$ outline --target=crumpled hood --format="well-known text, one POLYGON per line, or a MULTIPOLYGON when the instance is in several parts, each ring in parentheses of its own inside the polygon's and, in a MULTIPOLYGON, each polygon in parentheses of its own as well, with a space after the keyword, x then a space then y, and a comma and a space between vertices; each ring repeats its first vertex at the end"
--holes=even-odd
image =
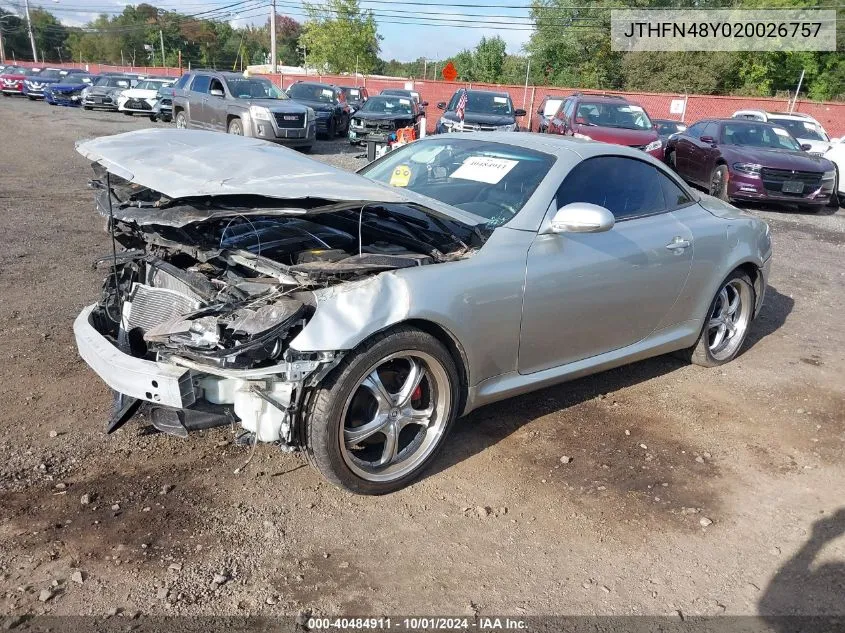
POLYGON ((83 89, 91 85, 80 81, 80 83, 57 83, 50 86, 51 91, 58 92, 70 92, 83 89))
MULTIPOLYGON (((161 193, 171 199, 210 196, 252 195, 285 200, 315 199, 336 202, 359 202, 408 203, 421 205, 450 219, 469 225, 483 224, 487 220, 418 194, 375 182, 363 176, 336 168, 309 158, 294 150, 253 138, 196 130, 164 129, 145 129, 78 142, 75 147, 80 154, 123 179, 161 193)), ((156 210, 135 208, 123 211, 133 211, 133 220, 143 222, 144 214, 154 214, 156 210)), ((171 218, 166 224, 178 226, 198 219, 195 212, 190 219, 171 218)), ((294 209, 285 212, 293 214, 306 214, 306 210, 294 209)))
POLYGON ((357 111, 355 117, 357 118, 372 121, 384 121, 407 120, 413 120, 413 114, 391 113, 378 113, 362 111, 357 111))
POLYGON ((102 96, 118 92, 127 90, 130 88, 125 88, 110 86, 91 86, 89 94, 92 95, 102 96))

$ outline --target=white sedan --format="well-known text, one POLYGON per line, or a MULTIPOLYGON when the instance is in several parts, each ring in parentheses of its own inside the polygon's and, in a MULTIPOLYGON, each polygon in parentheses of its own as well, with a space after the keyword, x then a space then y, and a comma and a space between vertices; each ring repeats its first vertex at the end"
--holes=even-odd
POLYGON ((830 149, 823 156, 835 164, 837 172, 837 181, 836 190, 839 197, 839 201, 840 205, 845 204, 845 183, 843 183, 843 173, 845 173, 845 135, 840 139, 831 139, 832 145, 830 149))
POLYGON ((168 78, 150 78, 141 81, 134 87, 123 91, 118 98, 118 110, 130 116, 137 113, 143 114, 148 116, 153 112, 158 99, 158 92, 160 88, 172 85, 176 79, 168 78))

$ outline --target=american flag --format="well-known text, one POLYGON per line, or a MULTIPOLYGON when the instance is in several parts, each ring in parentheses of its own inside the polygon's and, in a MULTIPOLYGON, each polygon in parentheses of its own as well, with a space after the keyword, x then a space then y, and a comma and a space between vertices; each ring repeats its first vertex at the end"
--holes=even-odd
POLYGON ((456 112, 458 119, 463 123, 465 116, 465 111, 467 104, 468 95, 466 89, 462 93, 457 105, 456 112))

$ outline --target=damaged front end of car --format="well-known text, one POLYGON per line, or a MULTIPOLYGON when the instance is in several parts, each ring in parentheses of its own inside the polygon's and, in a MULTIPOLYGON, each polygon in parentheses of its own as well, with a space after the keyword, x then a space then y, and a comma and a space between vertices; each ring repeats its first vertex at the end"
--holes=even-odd
MULTIPOLYGON (((376 279, 366 290, 372 302, 396 302, 395 283, 385 277, 394 271, 469 257, 484 239, 476 228, 456 236, 444 220, 405 203, 378 200, 350 201, 292 192, 292 199, 247 193, 248 187, 213 196, 198 186, 198 195, 175 195, 149 178, 139 177, 114 161, 95 155, 93 184, 98 212, 105 218, 115 249, 95 263, 106 274, 100 300, 84 309, 73 324, 80 355, 116 394, 108 432, 116 430, 140 411, 157 430, 181 436, 195 430, 238 424, 256 441, 275 442, 284 447, 297 447, 299 423, 310 393, 343 357, 345 350, 311 346, 306 352, 292 344, 318 311, 324 298, 376 279)), ((364 322, 374 314, 371 307, 357 302, 347 323, 364 322)))

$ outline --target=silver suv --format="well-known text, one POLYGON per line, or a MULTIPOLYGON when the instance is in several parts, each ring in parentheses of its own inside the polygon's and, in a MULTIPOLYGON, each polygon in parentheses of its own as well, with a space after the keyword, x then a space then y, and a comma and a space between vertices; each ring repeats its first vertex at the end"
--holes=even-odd
POLYGON ((236 73, 209 71, 191 71, 181 77, 174 86, 173 101, 173 117, 177 128, 195 128, 222 131, 232 134, 249 136, 309 150, 316 139, 316 118, 312 109, 290 100, 284 92, 264 78, 249 77, 236 73))

